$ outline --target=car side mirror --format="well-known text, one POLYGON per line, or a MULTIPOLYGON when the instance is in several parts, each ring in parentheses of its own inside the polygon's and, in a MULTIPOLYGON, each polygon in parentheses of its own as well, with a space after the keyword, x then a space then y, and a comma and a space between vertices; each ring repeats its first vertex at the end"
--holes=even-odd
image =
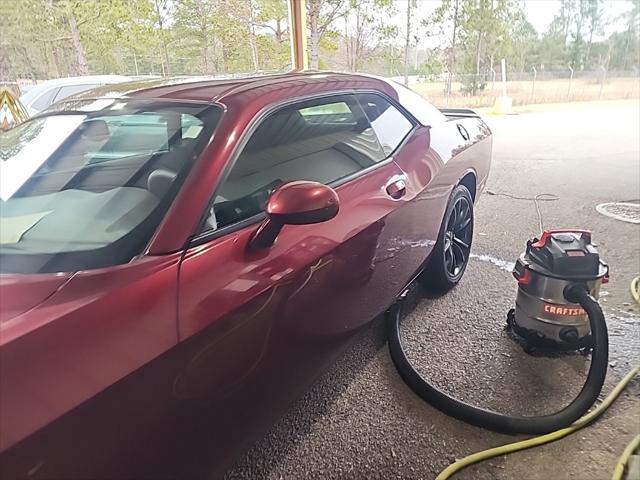
POLYGON ((339 210, 339 201, 337 193, 330 187, 317 182, 307 181, 293 181, 280 186, 273 191, 269 197, 266 208, 267 218, 262 223, 250 240, 250 247, 255 248, 267 248, 274 244, 277 237, 284 225, 302 225, 320 223, 334 218, 339 210))

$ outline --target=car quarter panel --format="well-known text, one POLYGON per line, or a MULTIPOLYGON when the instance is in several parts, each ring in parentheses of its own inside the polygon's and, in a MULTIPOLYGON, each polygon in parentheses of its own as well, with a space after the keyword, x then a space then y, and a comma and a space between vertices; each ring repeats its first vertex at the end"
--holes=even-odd
POLYGON ((397 247, 410 250, 413 263, 419 267, 432 251, 437 240, 441 224, 451 191, 465 175, 472 174, 476 180, 476 191, 470 193, 477 199, 485 184, 489 171, 491 151, 491 140, 489 128, 478 118, 467 118, 457 122, 453 121, 437 122, 430 126, 420 126, 416 128, 402 149, 394 157, 395 161, 407 177, 407 195, 402 199, 403 207, 396 216, 397 220, 404 225, 404 237, 397 247), (469 133, 469 139, 462 138, 457 124, 462 124, 469 133))
POLYGON ((433 126, 430 133, 431 141, 431 147, 436 155, 441 158, 445 167, 438 178, 437 185, 449 185, 451 190, 467 173, 472 173, 476 180, 476 192, 470 192, 476 201, 483 190, 489 174, 492 149, 492 139, 490 129, 480 117, 472 113, 470 116, 461 117, 454 115, 447 115, 447 121, 433 126))

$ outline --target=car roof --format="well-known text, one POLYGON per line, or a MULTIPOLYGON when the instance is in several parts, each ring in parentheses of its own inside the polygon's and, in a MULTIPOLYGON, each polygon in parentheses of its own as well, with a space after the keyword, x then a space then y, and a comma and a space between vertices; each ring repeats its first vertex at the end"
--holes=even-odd
POLYGON ((384 90, 388 89, 389 83, 383 79, 367 75, 330 72, 296 72, 292 73, 245 76, 207 77, 176 77, 139 80, 99 87, 90 91, 75 95, 64 100, 72 100, 96 98, 133 98, 212 102, 220 101, 224 98, 244 92, 264 87, 282 88, 314 84, 325 84, 333 87, 337 90, 349 88, 349 84, 356 80, 366 80, 384 90))
MULTIPOLYGON (((245 110, 249 105, 253 107, 310 95, 370 90, 384 93, 398 103, 420 124, 427 126, 445 121, 444 115, 424 98, 403 85, 393 80, 368 74, 306 71, 256 76, 208 77, 182 77, 145 79, 103 86, 68 97, 56 103, 58 110, 73 110, 78 108, 78 101, 93 101, 101 99, 107 100, 128 98, 155 101, 174 101, 208 103, 221 103, 225 108, 238 101, 237 111, 245 110)), ((99 101, 95 103, 94 108, 102 108, 99 101)))

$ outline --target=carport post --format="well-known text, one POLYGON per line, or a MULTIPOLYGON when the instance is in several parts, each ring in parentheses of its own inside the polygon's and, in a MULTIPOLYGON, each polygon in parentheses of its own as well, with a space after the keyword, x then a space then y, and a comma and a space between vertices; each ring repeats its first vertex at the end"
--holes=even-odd
POLYGON ((293 70, 305 70, 308 68, 307 47, 306 7, 306 0, 289 0, 288 4, 289 16, 289 23, 291 27, 291 33, 290 37, 291 43, 291 57, 293 70))

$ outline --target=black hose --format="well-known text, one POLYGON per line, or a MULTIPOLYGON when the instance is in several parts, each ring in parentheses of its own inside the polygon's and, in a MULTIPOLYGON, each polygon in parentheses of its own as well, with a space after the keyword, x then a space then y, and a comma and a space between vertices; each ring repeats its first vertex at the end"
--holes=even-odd
POLYGON ((605 379, 608 361, 608 335, 604 315, 598 303, 590 294, 586 286, 581 284, 569 285, 564 294, 569 301, 579 303, 587 313, 589 320, 594 345, 587 380, 577 397, 565 408, 553 414, 536 417, 521 417, 506 415, 471 405, 450 396, 427 382, 410 363, 402 346, 400 335, 400 303, 395 304, 388 313, 387 321, 389 348, 392 359, 400 375, 410 388, 421 398, 448 415, 471 424, 499 432, 514 434, 518 433, 537 434, 545 434, 565 427, 577 420, 594 404, 600 393, 605 379))

